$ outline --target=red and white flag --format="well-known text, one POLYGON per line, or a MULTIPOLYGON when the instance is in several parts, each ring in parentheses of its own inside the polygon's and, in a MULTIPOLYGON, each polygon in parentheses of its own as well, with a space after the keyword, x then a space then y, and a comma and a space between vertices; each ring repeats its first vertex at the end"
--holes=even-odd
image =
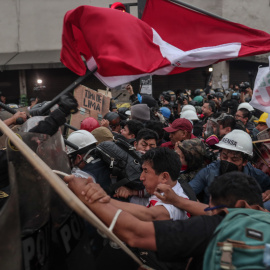
POLYGON ((164 75, 180 73, 193 68, 206 66, 220 61, 237 57, 266 53, 270 51, 270 35, 262 31, 249 28, 242 25, 217 19, 191 10, 165 0, 148 0, 141 20, 127 13, 112 9, 87 6, 81 6, 66 13, 64 20, 62 39, 61 62, 79 76, 85 75, 86 68, 81 56, 85 58, 88 68, 92 70, 97 67, 95 74, 104 84, 112 88, 149 74, 154 75, 164 75))

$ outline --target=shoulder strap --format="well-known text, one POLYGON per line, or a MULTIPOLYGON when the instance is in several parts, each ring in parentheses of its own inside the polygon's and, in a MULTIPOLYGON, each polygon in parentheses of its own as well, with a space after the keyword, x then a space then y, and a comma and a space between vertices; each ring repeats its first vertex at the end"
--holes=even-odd
POLYGON ((116 144, 122 149, 128 153, 136 160, 141 164, 142 163, 141 158, 141 157, 138 152, 136 152, 135 148, 127 142, 119 138, 116 140, 116 144))
POLYGON ((178 177, 178 181, 182 188, 184 192, 188 197, 190 200, 197 201, 197 198, 195 193, 191 187, 186 180, 181 179, 181 181, 178 177))

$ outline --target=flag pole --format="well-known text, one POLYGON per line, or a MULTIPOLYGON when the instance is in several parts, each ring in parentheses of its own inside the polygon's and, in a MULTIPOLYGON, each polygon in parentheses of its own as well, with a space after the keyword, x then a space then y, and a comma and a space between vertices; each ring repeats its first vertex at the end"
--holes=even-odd
POLYGON ((214 18, 222 20, 227 21, 229 22, 230 21, 226 19, 215 14, 211 13, 207 11, 196 7, 191 5, 178 0, 167 0, 167 1, 183 6, 187 8, 203 14, 211 17, 215 17, 214 18))
POLYGON ((33 116, 37 116, 42 115, 56 104, 59 102, 61 96, 70 92, 76 88, 79 85, 91 76, 97 71, 97 66, 93 71, 87 70, 85 74, 77 79, 71 84, 66 88, 51 101, 46 105, 40 109, 39 109, 32 111, 31 115, 33 116))

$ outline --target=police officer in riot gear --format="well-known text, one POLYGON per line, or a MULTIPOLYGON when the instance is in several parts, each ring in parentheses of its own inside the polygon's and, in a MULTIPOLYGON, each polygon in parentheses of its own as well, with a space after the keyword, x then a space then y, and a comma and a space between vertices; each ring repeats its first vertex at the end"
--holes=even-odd
MULTIPOLYGON (((76 99, 71 95, 63 95, 60 99, 59 108, 55 110, 47 117, 46 117, 44 121, 39 121, 38 125, 29 130, 29 132, 47 134, 51 136, 56 133, 60 126, 66 122, 66 117, 72 112, 76 113, 78 104, 76 99)), ((4 204, 7 199, 10 192, 8 174, 8 170, 7 159, 5 150, 0 150, 0 187, 0 191, 4 195, 0 199, 0 206, 4 204)))

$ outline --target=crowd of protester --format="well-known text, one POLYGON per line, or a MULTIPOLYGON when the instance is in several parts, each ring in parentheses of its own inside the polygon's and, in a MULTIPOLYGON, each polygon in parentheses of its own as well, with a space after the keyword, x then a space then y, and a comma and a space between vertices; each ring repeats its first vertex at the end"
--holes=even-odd
MULTIPOLYGON (((135 95, 131 85, 127 86, 131 101, 123 106, 112 100, 110 110, 100 122, 90 116, 81 123, 81 129, 71 133, 67 139, 71 143, 77 146, 77 150, 67 145, 67 154, 70 160, 73 175, 65 178, 70 189, 98 216, 109 226, 118 210, 122 209, 115 226, 114 231, 134 252, 142 261, 156 269, 202 269, 204 254, 216 227, 223 221, 227 208, 256 208, 267 212, 270 208, 270 169, 266 165, 263 170, 259 165, 263 158, 260 148, 261 144, 267 148, 269 133, 268 114, 253 108, 249 103, 253 94, 249 83, 242 83, 225 90, 221 88, 211 90, 211 83, 206 89, 163 91, 158 100, 148 95, 135 95), (106 142, 112 142, 106 146, 123 141, 138 157, 141 165, 137 185, 131 185, 129 181, 124 182, 112 191, 112 187, 121 177, 95 150, 106 142), (79 178, 84 172, 89 177, 82 182, 79 178), (213 216, 208 217, 209 211, 213 216)), ((100 269, 137 269, 137 265, 122 251, 110 241, 104 241, 97 233, 92 248, 96 248, 95 253, 95 268, 100 269)), ((31 131, 53 135, 59 126, 63 125, 63 117, 68 115, 76 104, 75 100, 70 108, 63 99, 59 109, 31 131)), ((1 182, 1 206, 7 201, 9 196, 8 180, 1 182)), ((7 125, 14 124, 19 116, 26 120, 25 114, 19 112, 11 119, 5 121, 7 125)), ((1 167, 5 171, 6 161, 3 155, 1 167)))

